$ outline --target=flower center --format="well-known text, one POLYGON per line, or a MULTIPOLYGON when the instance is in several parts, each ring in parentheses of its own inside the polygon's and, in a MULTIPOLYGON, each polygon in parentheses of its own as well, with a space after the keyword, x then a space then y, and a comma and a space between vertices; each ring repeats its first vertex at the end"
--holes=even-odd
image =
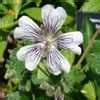
POLYGON ((48 36, 44 38, 43 44, 45 45, 45 49, 49 49, 53 44, 54 46, 54 42, 55 40, 52 36, 48 36))
POLYGON ((50 36, 49 35, 46 39, 46 40, 48 44, 48 45, 53 44, 51 43, 55 40, 50 36))

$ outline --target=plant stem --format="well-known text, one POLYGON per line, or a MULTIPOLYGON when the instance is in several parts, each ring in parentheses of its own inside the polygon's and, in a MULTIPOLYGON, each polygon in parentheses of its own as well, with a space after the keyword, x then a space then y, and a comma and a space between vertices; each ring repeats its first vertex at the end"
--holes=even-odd
POLYGON ((87 47, 82 55, 76 65, 77 66, 78 66, 82 63, 84 59, 87 55, 89 51, 93 45, 94 42, 96 37, 97 37, 98 33, 100 33, 100 29, 98 29, 94 34, 90 40, 87 47))

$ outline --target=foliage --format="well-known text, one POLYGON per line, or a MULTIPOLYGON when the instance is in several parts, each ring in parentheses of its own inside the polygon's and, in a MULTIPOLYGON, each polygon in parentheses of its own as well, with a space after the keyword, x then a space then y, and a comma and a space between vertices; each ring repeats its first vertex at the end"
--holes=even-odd
POLYGON ((100 1, 98 0, 92 1, 94 0, 88 0, 83 4, 82 8, 82 11, 89 12, 100 12, 100 7, 99 9, 100 5, 100 1))
MULTIPOLYGON (((18 20, 20 16, 25 15, 29 16, 30 17, 40 25, 42 23, 41 12, 41 7, 44 5, 49 3, 54 5, 55 6, 61 6, 65 9, 68 14, 68 16, 61 30, 64 32, 74 31, 78 29, 76 29, 76 24, 75 20, 76 14, 79 10, 85 12, 100 12, 100 1, 98 0, 81 0, 83 1, 77 0, 1 0, 0 3, 0 64, 2 62, 4 66, 2 67, 6 67, 5 75, 3 76, 7 82, 3 82, 4 85, 6 85, 7 91, 6 96, 6 100, 54 100, 52 99, 59 100, 56 98, 64 98, 64 100, 99 100, 100 98, 100 78, 99 80, 100 74, 100 39, 99 35, 96 37, 94 43, 90 49, 88 53, 84 58, 84 59, 80 65, 77 65, 77 62, 80 60, 81 56, 76 56, 74 53, 61 49, 61 52, 70 63, 72 67, 70 73, 66 74, 64 73, 58 76, 54 76, 49 73, 47 69, 47 64, 45 59, 42 60, 34 71, 30 72, 25 69, 24 62, 17 61, 16 54, 18 50, 18 49, 24 45, 28 44, 31 42, 29 41, 19 40, 16 42, 13 38, 12 42, 7 41, 7 37, 13 34, 13 30, 18 24, 18 20), (1 60, 4 59, 4 62, 1 60)), ((85 16, 82 22, 81 32, 82 31, 83 32, 83 36, 84 40, 82 47, 83 47, 83 54, 85 53, 84 52, 88 46, 90 41, 96 30, 94 26, 89 19, 89 16, 85 16)), ((1 90, 2 86, 0 86, 1 90)))

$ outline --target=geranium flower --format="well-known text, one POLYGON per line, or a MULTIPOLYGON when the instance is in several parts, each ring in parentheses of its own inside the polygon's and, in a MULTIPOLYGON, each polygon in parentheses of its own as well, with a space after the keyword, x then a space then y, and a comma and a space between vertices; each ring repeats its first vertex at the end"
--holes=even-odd
POLYGON ((82 42, 83 40, 82 33, 78 31, 74 32, 63 33, 59 31, 59 30, 63 24, 67 16, 66 11, 61 7, 57 7, 56 9, 51 5, 45 5, 42 9, 42 13, 41 13, 43 21, 43 24, 41 28, 31 19, 30 18, 26 16, 22 16, 18 21, 19 27, 17 27, 14 31, 14 37, 18 39, 27 39, 31 40, 33 44, 31 45, 25 46, 21 48, 20 49, 17 53, 17 58, 22 61, 25 61, 25 66, 29 71, 33 71, 37 66, 41 59, 43 57, 47 58, 48 67, 48 71, 55 75, 59 75, 62 72, 69 72, 71 67, 67 59, 62 55, 58 49, 60 48, 64 48, 72 51, 78 54, 81 54, 81 49, 79 46, 82 42))

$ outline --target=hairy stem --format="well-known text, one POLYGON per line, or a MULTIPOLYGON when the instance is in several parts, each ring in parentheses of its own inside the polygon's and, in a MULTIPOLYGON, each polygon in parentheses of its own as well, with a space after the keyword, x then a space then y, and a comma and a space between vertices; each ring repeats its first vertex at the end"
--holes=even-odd
POLYGON ((97 37, 98 33, 100 33, 100 29, 98 29, 94 34, 90 40, 87 47, 82 55, 76 65, 77 66, 78 66, 82 63, 84 59, 87 55, 89 51, 93 45, 94 42, 96 37, 97 37))

